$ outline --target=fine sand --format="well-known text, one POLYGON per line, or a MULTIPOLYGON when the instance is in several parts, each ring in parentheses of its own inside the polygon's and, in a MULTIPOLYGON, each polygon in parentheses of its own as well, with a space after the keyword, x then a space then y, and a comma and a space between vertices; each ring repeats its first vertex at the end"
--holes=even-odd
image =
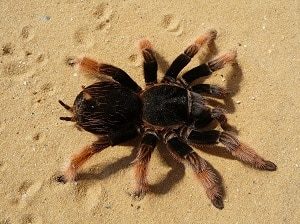
POLYGON ((134 0, 114 1, 66 0, 41 1, 37 0, 9 1, 1 0, 0 5, 0 102, 1 106, 0 125, 0 224, 22 223, 228 223, 232 224, 239 223, 299 223, 300 213, 300 178, 299 121, 300 91, 299 4, 292 0, 264 1, 227 0, 185 1, 152 1, 134 0), (159 79, 163 75, 171 61, 199 35, 212 27, 219 32, 212 50, 204 47, 187 67, 185 71, 219 53, 236 48, 238 55, 238 65, 227 67, 215 73, 204 82, 222 85, 232 91, 232 100, 217 101, 227 109, 229 122, 237 127, 239 139, 251 146, 261 155, 277 164, 277 172, 266 172, 253 169, 234 159, 220 148, 196 150, 201 156, 210 162, 221 175, 226 193, 223 211, 213 207, 191 169, 180 164, 173 160, 161 144, 153 154, 149 169, 149 180, 152 190, 141 201, 130 197, 134 187, 133 169, 130 163, 134 158, 133 146, 137 144, 137 139, 123 145, 109 148, 92 158, 82 169, 77 182, 64 184, 55 182, 54 177, 59 174, 70 155, 96 139, 93 135, 76 129, 72 123, 58 120, 60 116, 69 115, 58 103, 59 98, 70 105, 82 86, 95 81, 84 76, 65 63, 70 57, 87 55, 100 61, 113 64, 126 70, 139 85, 144 86, 141 56, 137 49, 137 41, 145 36, 151 41, 156 51, 159 65, 159 79))

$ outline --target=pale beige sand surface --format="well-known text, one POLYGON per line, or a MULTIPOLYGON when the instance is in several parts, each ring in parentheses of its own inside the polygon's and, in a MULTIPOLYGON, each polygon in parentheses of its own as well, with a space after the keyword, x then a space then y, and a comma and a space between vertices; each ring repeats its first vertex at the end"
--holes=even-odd
MULTIPOLYGON (((200 223, 299 223, 300 152, 299 147, 300 66, 299 41, 299 5, 293 0, 265 1, 209 1, 144 1, 140 0, 108 1, 59 0, 51 1, 4 1, 0 2, 0 108, 0 223, 200 223), (226 193, 224 209, 220 211, 212 206, 190 168, 184 168, 171 159, 161 146, 153 155, 149 171, 149 179, 153 191, 140 201, 135 200, 129 195, 133 188, 133 171, 129 163, 133 160, 131 141, 128 145, 110 148, 95 156, 84 166, 77 184, 59 184, 52 180, 73 152, 92 142, 96 138, 85 132, 78 131, 72 124, 58 120, 59 116, 67 116, 67 112, 57 103, 59 98, 71 104, 82 86, 92 82, 65 64, 66 59, 71 56, 87 55, 99 60, 119 66, 128 72, 142 86, 143 82, 141 57, 136 48, 136 42, 143 37, 148 37, 159 55, 160 78, 167 66, 195 38, 210 28, 216 28, 219 33, 213 55, 232 49, 237 49, 239 66, 226 68, 213 74, 206 82, 233 88, 234 94, 228 121, 238 128, 240 139, 255 148, 258 153, 276 163, 278 167, 277 172, 262 172, 246 166, 223 153, 219 156, 214 152, 196 150, 199 154, 209 161, 222 175, 226 193)), ((204 49, 185 69, 189 69, 206 58, 204 49)))

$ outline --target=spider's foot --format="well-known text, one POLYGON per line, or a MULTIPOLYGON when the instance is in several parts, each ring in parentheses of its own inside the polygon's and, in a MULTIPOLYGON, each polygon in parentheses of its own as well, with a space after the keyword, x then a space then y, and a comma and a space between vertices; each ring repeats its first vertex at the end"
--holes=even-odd
POLYGON ((219 209, 223 209, 224 207, 223 200, 221 196, 217 196, 215 197, 211 200, 213 205, 217 208, 219 209))
POLYGON ((63 184, 67 183, 67 181, 65 177, 63 176, 65 175, 58 175, 60 176, 56 176, 55 179, 56 182, 63 183, 63 184))
POLYGON ((262 169, 269 171, 276 171, 277 167, 273 162, 269 161, 265 161, 265 163, 262 167, 262 169))
POLYGON ((149 188, 148 186, 144 186, 140 188, 139 188, 134 191, 132 195, 134 199, 138 200, 142 200, 145 196, 149 189, 149 188))
POLYGON ((145 197, 146 193, 147 192, 135 191, 135 193, 134 191, 132 195, 134 199, 139 201, 140 200, 141 200, 145 197))

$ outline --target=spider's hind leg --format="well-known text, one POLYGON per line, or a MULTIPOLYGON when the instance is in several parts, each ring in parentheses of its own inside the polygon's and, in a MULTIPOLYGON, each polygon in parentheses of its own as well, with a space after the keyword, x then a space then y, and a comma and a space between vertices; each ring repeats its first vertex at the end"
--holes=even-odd
POLYGON ((172 154, 178 161, 182 162, 186 161, 192 168, 197 177, 201 182, 205 190, 208 197, 216 208, 221 209, 224 207, 223 202, 224 190, 222 184, 221 179, 215 170, 207 161, 202 158, 189 146, 182 140, 178 138, 176 134, 172 133, 168 133, 164 138, 168 148, 172 154))
POLYGON ((183 133, 184 138, 186 138, 188 142, 198 145, 207 144, 216 144, 219 142, 225 146, 227 151, 231 153, 233 156, 246 163, 254 167, 262 170, 275 171, 277 167, 273 162, 266 160, 260 156, 252 149, 241 142, 233 135, 228 132, 221 132, 216 130, 206 131, 201 132, 196 130, 189 130, 185 133, 183 133))

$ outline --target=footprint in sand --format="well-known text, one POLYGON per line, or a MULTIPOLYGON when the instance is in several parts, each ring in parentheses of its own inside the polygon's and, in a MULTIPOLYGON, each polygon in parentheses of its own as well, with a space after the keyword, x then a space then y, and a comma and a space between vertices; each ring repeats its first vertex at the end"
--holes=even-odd
POLYGON ((97 213, 97 212, 101 206, 102 208, 104 203, 105 204, 107 197, 105 190, 100 183, 93 183, 92 185, 88 186, 88 190, 87 188, 86 193, 84 200, 84 205, 88 210, 89 212, 93 214, 97 213))
POLYGON ((110 20, 112 16, 113 12, 113 10, 112 9, 108 3, 100 3, 100 4, 96 6, 92 13, 93 16, 99 21, 95 28, 97 30, 104 30, 110 28, 110 20))
POLYGON ((2 50, 1 55, 12 55, 14 51, 14 48, 12 43, 7 43, 2 46, 2 50))
POLYGON ((94 43, 95 43, 94 38, 88 27, 79 27, 75 32, 73 38, 75 43, 79 45, 85 46, 85 47, 89 48, 93 47, 94 43))
POLYGON ((161 27, 165 29, 167 31, 172 33, 177 36, 179 36, 183 33, 182 22, 181 20, 172 14, 167 14, 165 15, 164 15, 161 21, 161 27))
POLYGON ((28 25, 29 26, 24 26, 21 31, 21 37, 26 40, 29 41, 33 39, 34 38, 34 34, 32 26, 28 25))
POLYGON ((23 224, 39 224, 43 223, 41 218, 39 217, 37 217, 32 214, 25 214, 21 216, 20 223, 23 224))
POLYGON ((128 57, 129 63, 132 67, 141 67, 143 63, 143 60, 141 56, 140 55, 133 53, 135 54, 132 54, 128 57))
POLYGON ((18 192, 20 196, 19 203, 20 207, 24 208, 25 207, 33 202, 36 196, 40 191, 43 185, 43 182, 41 181, 34 182, 30 181, 24 181, 21 185, 18 190, 18 192))
POLYGON ((2 70, 0 74, 1 74, 1 77, 13 78, 17 78, 16 77, 24 74, 29 71, 29 67, 26 61, 22 60, 16 60, 8 62, 4 64, 3 65, 2 70))

